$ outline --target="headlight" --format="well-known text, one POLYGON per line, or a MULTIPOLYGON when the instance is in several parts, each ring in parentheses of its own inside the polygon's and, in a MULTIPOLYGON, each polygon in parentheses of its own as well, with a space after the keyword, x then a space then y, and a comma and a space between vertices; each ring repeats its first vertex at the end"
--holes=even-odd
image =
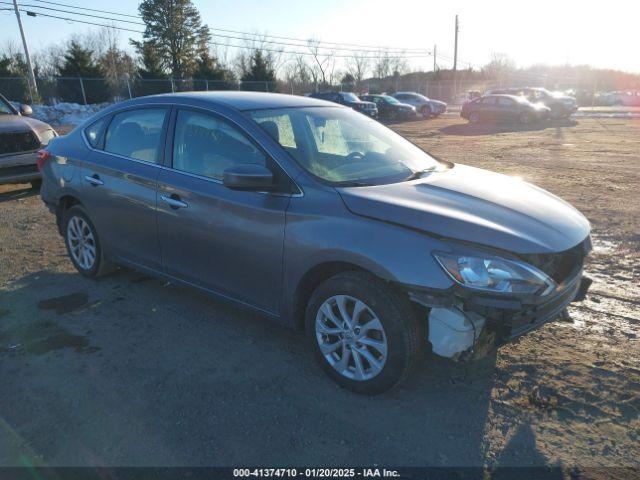
POLYGON ((498 257, 443 253, 437 252, 434 256, 447 273, 458 283, 470 288, 499 293, 510 293, 533 294, 543 296, 553 291, 557 285, 554 280, 538 269, 523 262, 498 257))

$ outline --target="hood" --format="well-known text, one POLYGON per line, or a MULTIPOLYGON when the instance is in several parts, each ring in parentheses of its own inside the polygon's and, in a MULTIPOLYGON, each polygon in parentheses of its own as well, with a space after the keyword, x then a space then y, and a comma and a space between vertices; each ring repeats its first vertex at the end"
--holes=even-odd
POLYGON ((28 117, 16 115, 0 115, 0 133, 13 132, 19 132, 34 131, 39 132, 45 130, 52 129, 49 125, 36 119, 28 117))
POLYGON ((542 189, 507 176, 463 165, 455 165, 451 169, 427 174, 423 179, 380 186, 342 188, 338 189, 348 209, 355 214, 419 230, 439 236, 480 244, 517 253, 544 253, 564 251, 580 243, 589 234, 590 226, 585 217, 569 204, 542 189))
POLYGON ((446 103, 441 101, 431 99, 429 100, 433 105, 437 105, 442 107, 446 107, 447 105, 446 103))

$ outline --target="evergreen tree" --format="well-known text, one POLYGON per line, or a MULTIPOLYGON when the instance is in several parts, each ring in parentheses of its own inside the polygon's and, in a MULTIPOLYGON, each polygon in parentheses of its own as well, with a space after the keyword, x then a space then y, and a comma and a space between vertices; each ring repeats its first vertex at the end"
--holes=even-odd
POLYGON ((82 92, 82 88, 78 80, 72 77, 82 77, 85 95, 88 103, 99 103, 107 101, 109 97, 109 91, 103 77, 104 73, 94 59, 93 51, 88 48, 83 47, 77 40, 72 40, 69 44, 66 52, 63 56, 62 62, 58 67, 58 72, 61 77, 69 77, 67 78, 59 79, 58 91, 64 101, 75 103, 84 103, 84 98, 82 92))
MULTIPOLYGON (((146 26, 144 31, 142 46, 146 45, 153 50, 163 70, 170 72, 174 79, 185 79, 195 70, 197 53, 200 37, 203 31, 199 12, 190 0, 143 0, 139 7, 139 12, 146 26)), ((144 51, 139 50, 140 55, 144 55, 144 51)))
POLYGON ((263 91, 267 88, 273 91, 276 80, 275 73, 268 60, 260 49, 256 49, 251 56, 249 68, 248 71, 240 78, 244 82, 269 82, 264 84, 254 84, 250 83, 244 86, 243 89, 248 90, 258 90, 263 91))
POLYGON ((230 80, 230 72, 221 65, 216 57, 211 52, 209 45, 211 39, 211 35, 208 27, 204 25, 201 29, 199 36, 198 51, 195 68, 193 75, 193 79, 200 79, 226 81, 230 80))

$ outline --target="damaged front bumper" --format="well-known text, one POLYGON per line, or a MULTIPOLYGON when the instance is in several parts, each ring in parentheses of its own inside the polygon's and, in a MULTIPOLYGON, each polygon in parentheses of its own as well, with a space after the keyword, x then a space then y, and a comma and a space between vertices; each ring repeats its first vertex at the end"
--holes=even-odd
POLYGON ((559 286, 557 290, 548 297, 525 296, 493 295, 457 286, 444 292, 409 290, 409 296, 411 300, 430 309, 429 319, 429 337, 434 353, 450 358, 456 358, 472 351, 481 334, 489 332, 495 335, 497 345, 506 343, 558 318, 570 303, 584 300, 592 281, 580 272, 559 286))

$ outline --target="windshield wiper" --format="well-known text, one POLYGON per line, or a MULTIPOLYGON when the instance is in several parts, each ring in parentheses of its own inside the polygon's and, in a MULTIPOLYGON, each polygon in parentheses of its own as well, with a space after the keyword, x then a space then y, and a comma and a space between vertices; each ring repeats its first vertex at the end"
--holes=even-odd
POLYGON ((423 174, 434 171, 436 167, 430 167, 425 169, 417 171, 414 172, 407 177, 402 180, 404 181, 409 181, 421 178, 423 174))

